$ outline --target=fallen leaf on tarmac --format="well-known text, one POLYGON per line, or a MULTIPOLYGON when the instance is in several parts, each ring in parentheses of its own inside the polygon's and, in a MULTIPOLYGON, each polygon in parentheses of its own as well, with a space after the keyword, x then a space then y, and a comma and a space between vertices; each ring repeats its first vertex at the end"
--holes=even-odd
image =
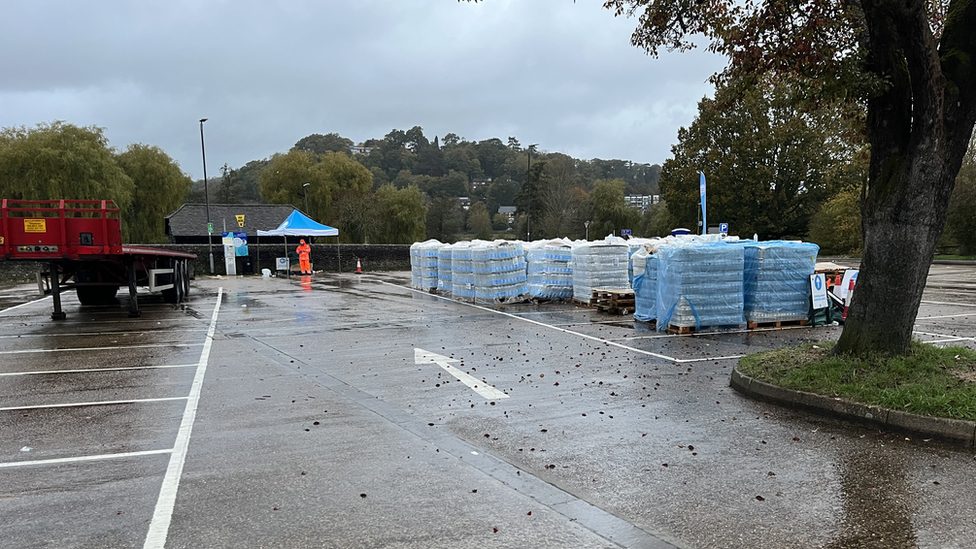
POLYGON ((760 501, 764 501, 764 498, 761 496, 756 496, 756 500, 760 501))
POLYGON ((496 533, 498 532, 498 527, 493 527, 493 532, 496 533))
POLYGON ((361 493, 360 496, 361 498, 365 499, 367 496, 367 494, 365 493, 361 493))
POLYGON ((533 515, 532 514, 532 512, 530 511, 526 514, 529 516, 533 515))

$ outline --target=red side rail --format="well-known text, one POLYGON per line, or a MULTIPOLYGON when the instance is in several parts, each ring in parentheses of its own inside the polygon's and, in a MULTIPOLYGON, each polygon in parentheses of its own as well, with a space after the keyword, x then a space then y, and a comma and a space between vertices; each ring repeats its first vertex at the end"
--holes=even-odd
POLYGON ((0 251, 5 259, 47 260, 52 259, 87 259, 122 254, 121 222, 119 209, 113 201, 81 200, 56 200, 34 201, 3 199, 0 205, 0 251))

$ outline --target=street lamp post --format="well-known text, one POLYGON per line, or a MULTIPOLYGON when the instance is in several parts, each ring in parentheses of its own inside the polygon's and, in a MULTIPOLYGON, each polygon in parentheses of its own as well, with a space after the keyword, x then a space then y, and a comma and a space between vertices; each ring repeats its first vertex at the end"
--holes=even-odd
MULTIPOLYGON (((527 152, 527 173, 526 184, 530 183, 531 175, 531 152, 537 144, 528 145, 527 152)), ((531 226, 530 222, 531 214, 531 206, 533 198, 531 195, 529 198, 529 206, 526 211, 527 231, 527 241, 531 242, 531 226)))
POLYGON ((304 196, 305 214, 309 214, 308 206, 307 193, 307 188, 309 187, 310 183, 304 183, 303 186, 304 196))
POLYGON ((203 118, 199 120, 201 137, 201 143, 203 162, 203 168, 205 187, 208 240, 210 274, 214 275, 214 259, 212 243, 212 225, 210 213, 208 182, 206 168, 205 146, 204 137, 204 131, 203 124, 209 119, 203 118))

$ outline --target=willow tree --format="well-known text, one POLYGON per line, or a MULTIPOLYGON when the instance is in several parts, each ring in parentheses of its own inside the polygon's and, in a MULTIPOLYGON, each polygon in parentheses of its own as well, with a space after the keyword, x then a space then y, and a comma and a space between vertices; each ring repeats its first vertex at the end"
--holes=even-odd
POLYGON ((0 198, 31 200, 73 199, 113 200, 125 213, 131 204, 134 187, 132 179, 119 167, 102 129, 94 126, 82 127, 60 121, 42 123, 33 128, 23 127, 3 128, 0 132, 0 198))
POLYGON ((134 182, 133 200, 131 206, 122 213, 129 232, 128 241, 139 243, 160 243, 167 242, 165 231, 165 216, 182 205, 192 185, 192 179, 181 170, 178 163, 158 147, 141 144, 132 144, 115 158, 119 166, 134 182))
POLYGON ((872 151, 867 182, 862 189, 861 202, 864 248, 857 290, 836 352, 858 354, 907 354, 911 349, 912 333, 931 261, 944 226, 950 197, 976 121, 976 2, 969 0, 744 0, 607 0, 604 5, 616 13, 640 18, 631 42, 654 56, 662 49, 682 51, 693 48, 701 36, 709 41, 709 50, 728 56, 731 65, 716 79, 771 74, 798 81, 809 90, 810 100, 843 98, 861 103, 866 109, 866 135, 872 151))
POLYGON ((260 174, 260 192, 268 202, 274 204, 290 204, 304 211, 306 199, 308 204, 307 214, 316 219, 327 221, 336 214, 335 203, 341 196, 351 193, 368 193, 372 188, 372 173, 349 156, 341 153, 327 152, 321 155, 293 149, 287 153, 274 156, 260 174))

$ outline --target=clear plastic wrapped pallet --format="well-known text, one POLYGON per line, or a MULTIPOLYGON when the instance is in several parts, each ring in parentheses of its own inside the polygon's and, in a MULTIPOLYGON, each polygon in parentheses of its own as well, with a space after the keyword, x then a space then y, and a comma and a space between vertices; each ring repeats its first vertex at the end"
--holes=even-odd
MULTIPOLYGON (((635 305, 634 316, 636 320, 643 322, 655 321, 657 317, 656 304, 657 300, 658 268, 658 258, 656 254, 641 255, 644 259, 644 267, 639 269, 636 261, 631 261, 637 274, 634 279, 635 305)), ((635 253, 632 259, 639 256, 635 253)))
POLYGON ((452 284, 451 289, 453 298, 460 301, 473 302, 475 297, 475 290, 474 286, 475 282, 472 258, 472 243, 465 241, 456 243, 452 247, 452 284))
POLYGON ((438 283, 437 287, 440 292, 450 292, 452 289, 452 257, 453 245, 444 245, 438 249, 438 264, 437 275, 438 283))
POLYGON ((528 297, 526 262, 521 242, 505 241, 497 241, 472 247, 472 263, 474 274, 475 303, 489 305, 501 303, 513 303, 523 301, 528 297))
POLYGON ((690 241, 662 248, 658 253, 657 331, 664 331, 670 326, 696 328, 741 325, 745 324, 743 309, 744 297, 743 278, 744 246, 721 243, 712 244, 690 241))
POLYGON ((421 268, 420 250, 421 242, 414 242, 410 247, 411 281, 411 286, 415 288, 420 288, 422 279, 421 268))
POLYGON ((592 296, 593 289, 627 289, 631 287, 628 277, 629 263, 629 248, 627 244, 608 241, 597 241, 578 244, 574 246, 572 251, 573 261, 573 299, 580 301, 589 302, 592 296))
POLYGON ((797 321, 808 318, 810 303, 810 277, 814 272, 819 246, 813 243, 774 241, 756 242, 744 241, 744 311, 746 320, 754 323, 797 321))
POLYGON ((438 285, 437 270, 439 258, 439 249, 445 245, 435 239, 431 239, 420 244, 418 248, 419 252, 421 279, 420 288, 424 290, 436 289, 438 285))
POLYGON ((527 276, 527 286, 530 297, 542 299, 569 299, 573 296, 572 273, 572 248, 568 242, 558 241, 547 241, 528 244, 525 249, 527 276))

